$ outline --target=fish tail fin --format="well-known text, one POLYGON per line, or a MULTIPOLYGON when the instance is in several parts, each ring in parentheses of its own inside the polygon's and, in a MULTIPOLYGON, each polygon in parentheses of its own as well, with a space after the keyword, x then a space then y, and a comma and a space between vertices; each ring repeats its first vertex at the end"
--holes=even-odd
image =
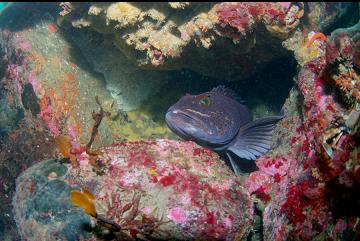
POLYGON ((83 208, 86 213, 94 217, 97 217, 97 214, 95 206, 93 202, 94 197, 92 193, 89 190, 85 189, 84 192, 78 191, 80 190, 75 190, 71 191, 70 198, 70 203, 76 206, 83 208))
POLYGON ((244 159, 250 160, 254 160, 258 157, 270 150, 272 141, 272 134, 275 126, 277 122, 284 118, 284 116, 272 116, 270 117, 261 118, 250 122, 242 127, 241 127, 237 136, 232 145, 227 148, 226 153, 228 157, 232 167, 235 173, 240 174, 242 173, 244 168, 243 165, 249 165, 244 162, 242 165, 241 160, 236 159, 230 154, 232 153, 239 158, 244 159))

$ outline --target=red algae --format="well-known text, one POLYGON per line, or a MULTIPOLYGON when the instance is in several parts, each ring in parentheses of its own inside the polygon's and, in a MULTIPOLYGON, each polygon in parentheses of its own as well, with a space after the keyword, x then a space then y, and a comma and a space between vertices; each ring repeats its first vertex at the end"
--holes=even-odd
MULTIPOLYGON (((346 125, 347 116, 356 106, 360 98, 359 84, 359 55, 357 39, 359 32, 359 25, 349 29, 342 29, 335 31, 328 37, 321 33, 316 33, 303 47, 314 49, 320 45, 313 45, 314 41, 322 41, 321 47, 326 47, 326 54, 305 64, 301 68, 296 81, 300 98, 296 100, 290 98, 298 107, 289 111, 297 118, 287 117, 288 125, 280 124, 280 131, 286 137, 278 142, 283 145, 255 161, 259 169, 245 178, 245 189, 265 204, 263 233, 266 240, 285 240, 289 239, 310 240, 329 235, 339 238, 346 232, 358 231, 359 210, 357 204, 360 179, 358 126, 350 127, 346 125)), ((97 160, 108 168, 109 172, 100 177, 96 176, 97 180, 107 179, 99 188, 99 202, 108 208, 108 214, 114 218, 124 218, 118 213, 132 213, 126 218, 136 224, 144 221, 136 210, 138 205, 132 197, 133 193, 125 198, 113 198, 117 193, 143 191, 165 191, 167 207, 162 207, 163 215, 173 221, 178 229, 200 238, 236 240, 235 232, 244 233, 252 218, 252 205, 245 194, 235 188, 241 187, 243 183, 238 182, 228 173, 218 170, 218 157, 210 151, 190 143, 179 143, 166 140, 162 143, 155 141, 124 142, 103 148, 105 155, 97 160), (241 211, 247 212, 244 219, 241 211)), ((299 3, 221 3, 215 5, 217 18, 216 29, 236 42, 241 40, 259 24, 265 24, 266 28, 273 27, 273 31, 286 29, 286 22, 290 11, 297 7, 301 10, 304 5, 299 3)), ((63 132, 61 118, 70 119, 76 111, 72 108, 77 102, 80 96, 76 88, 78 81, 74 73, 68 70, 61 74, 59 87, 63 90, 61 94, 57 93, 55 86, 41 86, 42 81, 27 77, 36 92, 41 94, 40 103, 40 117, 45 121, 53 136, 62 136, 63 132), (70 103, 61 105, 68 97, 72 97, 70 103)), ((65 129, 72 138, 70 154, 80 154, 84 151, 76 140, 80 132, 80 122, 74 121, 65 129), (69 130, 73 126, 76 131, 69 130)), ((82 185, 85 179, 94 174, 85 164, 66 178, 70 185, 82 185)), ((47 62, 47 57, 33 51, 27 58, 35 64, 34 73, 40 73, 47 62)), ((170 51, 149 46, 149 50, 155 60, 154 64, 160 64, 170 51)), ((21 79, 21 68, 15 65, 8 68, 8 78, 17 80, 21 79)), ((237 64, 247 69, 256 69, 251 59, 240 55, 237 64)), ((136 239, 141 233, 139 226, 129 228, 130 236, 136 239)), ((206 27, 200 26, 196 35, 201 41, 205 33, 210 33, 206 27)), ((31 51, 33 46, 21 40, 19 46, 22 51, 31 51)), ((50 23, 47 29, 51 36, 59 31, 55 23, 50 23)), ((32 182, 27 186, 29 194, 37 192, 37 182, 32 182)), ((14 142, 22 139, 19 134, 11 133, 9 137, 14 142)), ((272 54, 258 53, 259 59, 271 59, 272 54)), ((303 12, 299 11, 290 22, 295 23, 303 12)), ((69 151, 69 140, 59 143, 69 151)), ((8 95, 7 102, 14 103, 14 97, 8 95)), ((60 60, 53 60, 57 68, 61 67, 60 60)), ((193 37, 184 32, 184 41, 193 37)), ((19 83, 17 90, 20 94, 23 87, 19 83)), ((70 63, 73 72, 77 67, 74 63, 70 63)), ((307 12, 305 16, 310 20, 311 14, 307 12)), ((153 215, 150 210, 147 215, 153 215)))
POLYGON ((69 72, 68 74, 67 72, 67 79, 70 81, 75 81, 76 80, 74 74, 69 72))
MULTIPOLYGON (((152 156, 144 149, 137 149, 135 148, 130 151, 130 157, 128 163, 128 167, 131 167, 139 164, 149 168, 156 168, 155 160, 153 156, 152 156)), ((139 143, 135 143, 133 144, 137 144, 139 143)))
POLYGON ((281 177, 280 174, 276 173, 274 176, 274 181, 275 183, 279 183, 281 181, 281 177))
POLYGON ((352 66, 353 54, 351 41, 347 41, 346 34, 332 35, 329 39, 319 34, 313 37, 312 42, 319 38, 326 43, 327 55, 309 61, 301 68, 297 77, 297 82, 302 99, 297 104, 301 109, 297 123, 291 122, 281 128, 288 130, 289 136, 287 140, 291 147, 287 152, 283 150, 259 158, 256 162, 259 170, 250 174, 245 183, 246 189, 267 205, 264 217, 264 234, 267 240, 283 240, 291 238, 302 240, 312 240, 325 231, 337 226, 334 230, 337 235, 347 229, 342 221, 336 222, 333 215, 346 221, 351 215, 357 215, 358 209, 354 210, 358 184, 356 177, 359 169, 354 167, 358 164, 358 154, 359 142, 354 139, 359 135, 349 131, 344 131, 349 127, 343 127, 348 114, 354 108, 354 99, 348 98, 351 94, 352 80, 357 78, 357 71, 351 68, 343 68, 341 61, 336 63, 335 59, 344 61, 348 66, 352 66), (335 100, 334 94, 326 90, 336 87, 338 90, 341 85, 340 90, 347 94, 335 100), (353 103, 346 106, 339 104, 339 102, 353 103))
POLYGON ((206 223, 211 225, 215 224, 215 219, 214 212, 210 212, 206 214, 206 223))
POLYGON ((306 216, 303 212, 305 207, 309 205, 309 203, 307 199, 306 199, 304 195, 304 191, 309 188, 309 182, 305 181, 301 183, 300 184, 291 186, 289 189, 288 195, 286 201, 281 207, 281 211, 287 214, 287 216, 293 224, 299 223, 301 224, 305 221, 306 217, 306 216))
POLYGON ((193 156, 197 156, 201 155, 202 156, 206 156, 210 157, 210 158, 214 156, 214 152, 210 151, 212 150, 201 148, 196 148, 195 150, 194 148, 193 155, 193 156))
POLYGON ((48 31, 52 33, 53 33, 57 32, 57 28, 55 24, 54 23, 50 23, 48 26, 48 31))
POLYGON ((265 192, 266 190, 265 188, 261 186, 261 187, 258 188, 254 193, 256 196, 258 198, 265 202, 267 202, 271 200, 271 196, 265 192))
POLYGON ((247 3, 222 3, 217 5, 216 10, 220 23, 220 25, 224 27, 228 25, 241 31, 246 31, 256 22, 271 22, 278 21, 282 22, 284 21, 287 9, 283 5, 274 3, 263 3, 259 2, 253 3, 247 3))
POLYGON ((165 187, 166 187, 175 183, 176 177, 177 176, 172 176, 172 175, 170 176, 165 176, 160 179, 159 182, 160 183, 165 187))

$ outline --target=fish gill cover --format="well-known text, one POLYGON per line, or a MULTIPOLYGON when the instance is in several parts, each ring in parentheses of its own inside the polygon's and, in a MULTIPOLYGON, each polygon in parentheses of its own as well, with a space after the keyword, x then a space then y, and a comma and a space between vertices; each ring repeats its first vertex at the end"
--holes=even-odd
MULTIPOLYGON (((116 239, 127 240, 170 240, 358 240, 360 235, 359 185, 360 181, 359 130, 359 3, 247 2, 197 3, 183 2, 161 3, 131 3, 125 2, 95 3, 15 3, 6 7, 0 14, 0 129, 0 213, 0 240, 84 240, 116 239), (165 112, 183 96, 200 94, 220 85, 230 87, 247 105, 255 118, 285 113, 285 118, 277 123, 271 142, 271 150, 255 160, 257 170, 241 176, 236 176, 217 154, 190 141, 182 141, 166 127, 165 112), (88 215, 81 207, 71 204, 71 193, 77 190, 88 190, 97 215, 88 215)), ((90 203, 85 198, 77 204, 90 203)), ((201 99, 204 106, 212 102, 201 99)))

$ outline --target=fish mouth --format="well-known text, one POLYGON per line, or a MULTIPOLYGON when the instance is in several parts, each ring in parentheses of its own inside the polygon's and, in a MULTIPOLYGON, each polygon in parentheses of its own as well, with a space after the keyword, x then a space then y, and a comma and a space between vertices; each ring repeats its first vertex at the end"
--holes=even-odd
POLYGON ((193 125, 190 124, 193 123, 197 121, 197 120, 187 113, 183 111, 179 110, 170 110, 166 113, 165 118, 165 120, 168 126, 174 133, 178 135, 182 138, 188 141, 190 137, 188 131, 185 130, 189 129, 195 129, 193 125))
POLYGON ((171 110, 165 115, 167 116, 168 114, 172 116, 169 118, 182 119, 186 122, 195 121, 196 121, 196 119, 188 113, 185 111, 174 109, 176 110, 171 110))

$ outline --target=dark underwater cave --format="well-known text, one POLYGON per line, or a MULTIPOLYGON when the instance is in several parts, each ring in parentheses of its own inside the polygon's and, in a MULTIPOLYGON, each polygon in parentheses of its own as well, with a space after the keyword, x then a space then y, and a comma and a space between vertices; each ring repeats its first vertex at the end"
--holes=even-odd
POLYGON ((263 64, 257 68, 257 71, 248 78, 234 81, 226 79, 217 79, 199 74, 191 70, 186 69, 178 71, 171 71, 171 76, 165 85, 161 87, 160 91, 149 98, 149 104, 144 103, 143 108, 154 114, 154 121, 162 121, 160 116, 164 116, 169 107, 185 94, 197 95, 210 90, 220 85, 226 86, 234 91, 238 96, 250 109, 255 117, 259 117, 279 113, 294 83, 293 79, 296 75, 297 67, 296 61, 291 53, 285 54, 285 56, 263 64))

